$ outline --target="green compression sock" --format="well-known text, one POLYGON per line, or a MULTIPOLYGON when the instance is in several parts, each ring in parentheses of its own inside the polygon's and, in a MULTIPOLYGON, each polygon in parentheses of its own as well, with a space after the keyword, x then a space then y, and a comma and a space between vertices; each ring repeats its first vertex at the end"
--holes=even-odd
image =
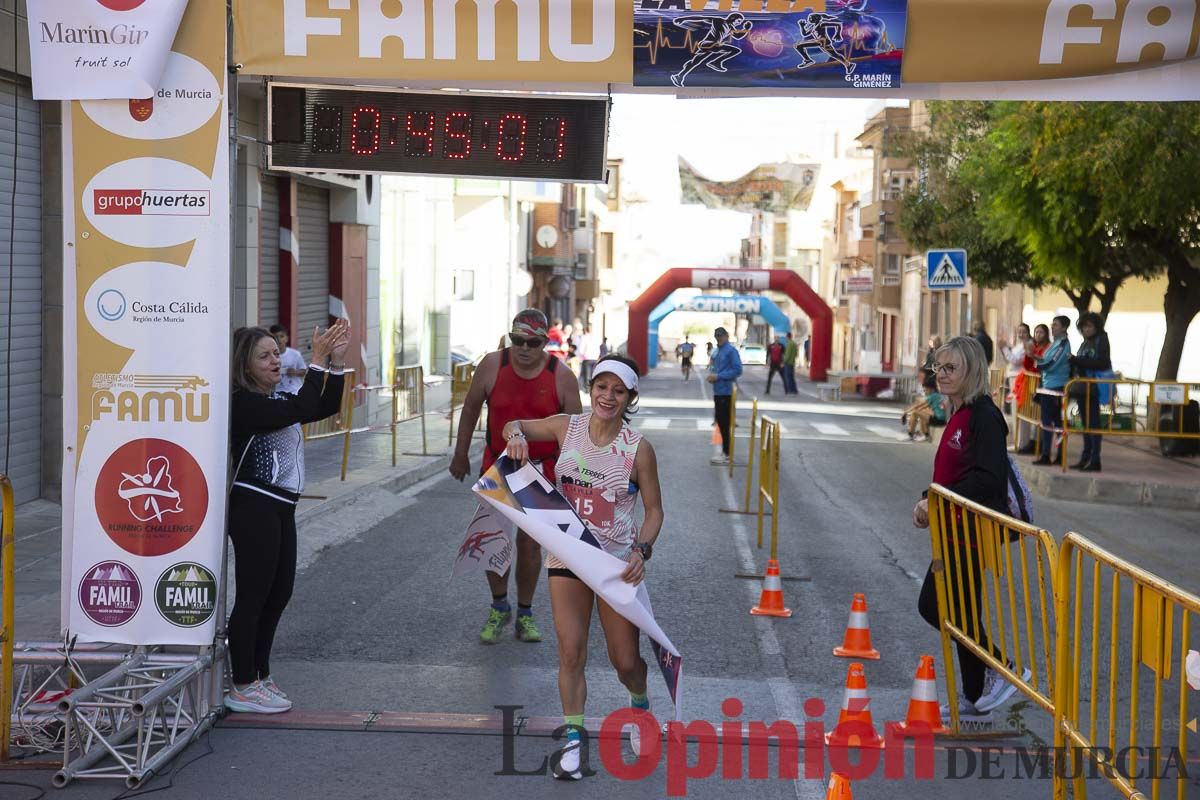
MULTIPOLYGON (((576 715, 564 715, 564 724, 572 726, 584 727, 584 714, 576 715)), ((580 731, 572 728, 567 734, 567 739, 580 739, 581 735, 580 731)))
POLYGON ((638 694, 630 692, 630 703, 631 707, 646 710, 650 709, 648 694, 638 694))

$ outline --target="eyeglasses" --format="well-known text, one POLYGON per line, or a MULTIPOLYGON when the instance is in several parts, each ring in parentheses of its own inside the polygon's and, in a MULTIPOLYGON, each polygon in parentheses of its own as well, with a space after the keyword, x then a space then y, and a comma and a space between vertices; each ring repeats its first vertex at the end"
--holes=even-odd
POLYGON ((941 375, 953 375, 957 370, 957 366, 952 363, 939 364, 935 363, 932 367, 934 373, 941 375))
POLYGON ((545 345, 546 339, 539 337, 523 337, 510 334, 509 339, 514 347, 523 347, 531 349, 538 349, 545 345))

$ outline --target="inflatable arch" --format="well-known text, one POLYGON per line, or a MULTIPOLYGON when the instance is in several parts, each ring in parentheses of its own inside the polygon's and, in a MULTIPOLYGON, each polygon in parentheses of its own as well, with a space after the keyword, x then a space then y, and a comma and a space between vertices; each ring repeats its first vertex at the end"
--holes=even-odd
POLYGON ((647 370, 650 362, 650 317, 656 310, 677 288, 695 288, 708 291, 761 292, 771 290, 787 294, 809 317, 812 324, 809 377, 816 382, 825 380, 831 361, 833 324, 833 311, 798 274, 789 270, 671 268, 667 270, 636 299, 629 305, 628 354, 647 370))

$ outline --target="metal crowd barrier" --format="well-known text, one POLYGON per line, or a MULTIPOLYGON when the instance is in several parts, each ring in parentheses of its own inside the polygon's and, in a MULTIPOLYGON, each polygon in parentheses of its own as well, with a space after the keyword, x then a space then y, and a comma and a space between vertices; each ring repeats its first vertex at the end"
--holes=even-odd
POLYGON ((332 438, 339 436, 343 436, 343 450, 341 470, 341 480, 345 482, 347 473, 350 447, 350 438, 353 421, 354 395, 354 380, 355 370, 347 368, 344 372, 344 386, 339 413, 323 420, 303 425, 304 438, 306 442, 332 438))
MULTIPOLYGON (((1057 550, 1050 532, 996 512, 933 484, 928 491, 929 526, 948 698, 958 697, 951 642, 960 643, 1015 685, 1033 701, 1053 714, 1054 642, 1053 620, 1057 550), (1021 677, 1027 667, 1032 673, 1028 682, 1021 677)), ((960 733, 957 702, 950 702, 950 726, 954 736, 960 733)))
MULTIPOLYGON (((736 381, 732 387, 730 406, 729 435, 730 438, 728 452, 728 475, 732 479, 735 462, 736 448, 737 411, 738 389, 736 381)), ((748 452, 748 464, 753 461, 754 452, 752 445, 748 452)))
POLYGON ((1062 455, 1062 469, 1067 470, 1067 444, 1071 435, 1133 436, 1200 440, 1200 432, 1186 432, 1184 428, 1185 414, 1181 411, 1188 405, 1191 385, 1174 381, 1147 381, 1119 378, 1073 378, 1064 386, 1063 407, 1064 425, 1062 455), (1100 392, 1103 385, 1109 388, 1109 402, 1099 405, 1099 420, 1088 420, 1092 392, 1100 392), (1158 430, 1163 406, 1176 408, 1174 430, 1163 431, 1158 430), (1068 408, 1071 401, 1079 404, 1078 427, 1069 421, 1068 408), (1072 390, 1078 386, 1083 398, 1072 397, 1072 390))
POLYGON ((779 510, 779 475, 781 440, 780 423, 765 414, 760 419, 760 430, 758 454, 759 466, 759 480, 757 522, 757 547, 761 549, 763 545, 764 516, 766 515, 766 505, 770 505, 771 534, 770 559, 777 560, 777 549, 779 510))
POLYGON ((8 476, 0 473, 0 501, 2 505, 0 512, 0 583, 2 587, 2 625, 0 629, 0 763, 8 762, 11 734, 11 720, 13 680, 13 648, 15 636, 15 571, 14 534, 15 508, 13 488, 8 476))
MULTIPOLYGON (((719 509, 721 513, 732 513, 749 515, 758 513, 750 509, 755 458, 755 446, 758 417, 757 404, 756 396, 752 401, 752 406, 749 427, 749 434, 747 469, 743 508, 719 509)), ((733 458, 731 445, 731 453, 730 462, 732 467, 733 458)), ((736 385, 733 390, 736 392, 736 385)))
POLYGON ((475 365, 470 363, 463 363, 452 366, 451 375, 451 394, 449 418, 449 436, 448 441, 449 445, 453 445, 455 433, 455 409, 461 410, 465 401, 475 370, 475 365))
POLYGON ((1160 798, 1174 771, 1177 800, 1183 800, 1187 793, 1188 738, 1188 686, 1185 666, 1193 617, 1200 614, 1200 598, 1110 553, 1076 533, 1066 535, 1058 555, 1056 686, 1054 697, 1054 751, 1060 760, 1054 771, 1054 800, 1065 800, 1067 781, 1073 782, 1075 799, 1087 800, 1082 759, 1086 758, 1127 798, 1160 798), (1177 713, 1168 710, 1163 688, 1173 679, 1177 684, 1177 713), (1164 737, 1175 737, 1174 750, 1163 757, 1164 737), (1153 675, 1151 687, 1141 685, 1143 668, 1153 675), (1121 641, 1123 613, 1130 639, 1121 641), (1168 758, 1175 760, 1173 771, 1163 767, 1168 758), (1149 796, 1138 784, 1144 778, 1149 787, 1149 796), (1101 626, 1102 609, 1110 619, 1101 626), (1081 709, 1081 693, 1088 694, 1081 709), (1143 721, 1142 711, 1153 719, 1143 721), (1107 722, 1098 729, 1099 718, 1107 722))
MULTIPOLYGON (((1019 392, 1014 391, 1015 417, 1018 423, 1023 422, 1032 427, 1035 452, 1040 454, 1040 437, 1039 433, 1041 429, 1040 408, 1035 399, 1036 392, 1040 382, 1040 373, 1022 369, 1022 378, 1019 392)), ((1020 446, 1020 432, 1018 428, 1014 433, 1014 443, 1020 446)))

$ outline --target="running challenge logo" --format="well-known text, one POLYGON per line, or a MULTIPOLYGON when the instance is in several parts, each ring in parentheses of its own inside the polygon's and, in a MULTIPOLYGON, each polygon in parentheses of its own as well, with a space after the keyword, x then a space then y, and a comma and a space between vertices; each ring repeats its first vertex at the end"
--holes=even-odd
POLYGON ((210 191, 199 189, 110 189, 96 188, 93 192, 94 211, 95 215, 144 215, 167 216, 209 216, 211 203, 210 191))
POLYGON ((142 556, 159 556, 178 550, 193 538, 203 524, 208 508, 208 491, 206 479, 199 465, 189 452, 176 444, 162 439, 145 438, 129 442, 119 448, 108 458, 97 477, 95 493, 95 508, 101 526, 113 542, 129 553, 142 556))

